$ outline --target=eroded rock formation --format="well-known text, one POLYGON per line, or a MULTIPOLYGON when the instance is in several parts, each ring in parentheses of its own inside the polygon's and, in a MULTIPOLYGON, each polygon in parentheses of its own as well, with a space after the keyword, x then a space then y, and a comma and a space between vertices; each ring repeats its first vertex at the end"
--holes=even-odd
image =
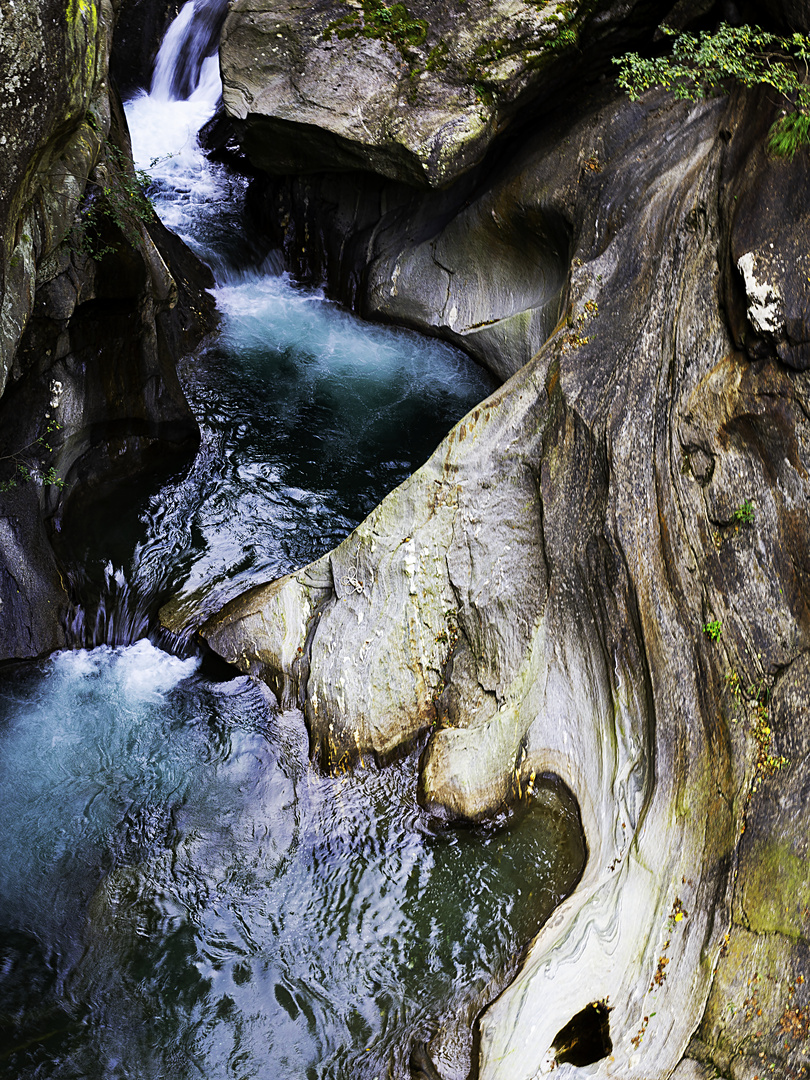
MULTIPOLYGON (((579 35, 597 72, 600 41, 632 36, 667 15, 668 4, 471 5, 462 20, 448 7, 406 8, 396 27, 375 7, 237 3, 225 29, 226 100, 253 161, 273 173, 306 173, 262 189, 270 207, 284 206, 277 230, 365 313, 406 322, 459 341, 507 382, 455 428, 430 460, 327 557, 280 581, 259 585, 201 626, 212 648, 304 710, 320 763, 335 770, 371 756, 382 762, 422 738, 421 797, 438 814, 479 819, 519 796, 540 772, 557 772, 577 796, 590 854, 583 881, 537 936, 515 981, 480 1017, 480 1077, 525 1080, 545 1075, 694 1080, 808 1074, 807 768, 810 392, 807 150, 790 162, 770 159, 763 146, 776 106, 765 97, 740 92, 690 108, 660 96, 632 105, 605 85, 572 91, 566 48, 579 35), (551 122, 550 95, 564 85, 572 104, 551 122)), ((113 7, 96 0, 14 7, 2 40, 0 211, 3 230, 0 423, 4 456, 39 443, 45 419, 58 423, 50 465, 76 484, 97 483, 195 435, 170 359, 208 325, 191 265, 156 226, 109 225, 112 250, 100 260, 65 242, 82 200, 127 149, 106 80, 113 7)), ((21 484, 1 495, 0 658, 36 655, 61 644, 69 600, 48 534, 63 497, 54 485, 21 484)), ((786 0, 764 6, 776 26, 807 29, 807 5, 786 0)), ((464 1065, 439 1036, 429 1046, 441 1076, 458 1076, 464 1065)), ((711 3, 682 1, 672 10, 681 26, 719 12, 711 3)), ((173 630, 195 622, 182 596, 163 616, 173 630)))
MULTIPOLYGON (((271 684, 284 702, 303 708, 320 763, 335 769, 371 756, 383 761, 427 734, 420 794, 436 812, 476 819, 499 809, 544 770, 560 774, 578 798, 590 854, 583 880, 537 937, 517 978, 480 1019, 480 1077, 525 1080, 547 1074, 640 1078, 782 1075, 800 1075, 807 1059, 807 909, 799 900, 806 843, 804 717, 807 712, 809 377, 807 373, 807 151, 790 161, 770 159, 763 147, 775 106, 764 97, 739 92, 689 108, 657 95, 633 105, 605 87, 580 95, 577 107, 448 192, 422 197, 365 177, 283 181, 269 197, 285 201, 284 236, 307 236, 321 251, 327 276, 362 310, 428 327, 463 343, 509 381, 458 425, 424 467, 386 499, 336 550, 297 574, 254 588, 201 625, 202 635, 220 655, 271 684), (511 332, 477 343, 472 324, 501 326, 520 315, 511 332), (497 260, 489 306, 485 270, 488 250, 497 260)), ((439 1035, 430 1048, 442 1076, 461 1075, 439 1035)), ((195 622, 181 596, 163 615, 173 630, 195 622)))
POLYGON ((562 84, 580 64, 580 45, 613 38, 618 28, 625 40, 648 24, 648 4, 635 0, 628 5, 604 0, 573 0, 540 2, 472 0, 462 5, 423 0, 386 6, 379 0, 331 0, 325 3, 254 0, 235 0, 223 30, 221 55, 225 109, 236 119, 245 150, 255 165, 274 174, 364 169, 415 184, 443 187, 480 162, 491 143, 527 101, 562 84))

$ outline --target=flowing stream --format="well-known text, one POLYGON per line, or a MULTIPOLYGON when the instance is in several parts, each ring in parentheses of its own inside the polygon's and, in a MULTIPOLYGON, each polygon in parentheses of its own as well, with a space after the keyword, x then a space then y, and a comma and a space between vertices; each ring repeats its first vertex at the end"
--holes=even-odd
POLYGON ((183 8, 161 48, 151 92, 126 105, 137 163, 152 173, 157 211, 214 268, 223 327, 216 341, 183 364, 184 386, 202 427, 202 447, 191 467, 112 497, 84 522, 87 602, 76 620, 77 637, 89 647, 0 671, 0 1076, 11 1078, 362 1080, 407 1077, 411 1044, 458 1027, 442 1062, 449 1076, 466 1072, 471 1020, 581 872, 585 852, 575 806, 552 784, 543 784, 512 819, 482 829, 435 829, 416 803, 417 756, 381 771, 366 767, 340 779, 320 775, 309 765, 307 732, 299 712, 280 713, 268 691, 248 678, 213 672, 197 657, 172 656, 154 644, 154 611, 164 597, 177 592, 218 605, 245 587, 298 567, 335 545, 383 496, 424 461, 453 423, 491 389, 485 376, 460 352, 413 334, 365 324, 281 272, 277 257, 247 242, 242 226, 243 179, 207 162, 195 138, 220 95, 217 58, 204 56, 216 3, 183 8))

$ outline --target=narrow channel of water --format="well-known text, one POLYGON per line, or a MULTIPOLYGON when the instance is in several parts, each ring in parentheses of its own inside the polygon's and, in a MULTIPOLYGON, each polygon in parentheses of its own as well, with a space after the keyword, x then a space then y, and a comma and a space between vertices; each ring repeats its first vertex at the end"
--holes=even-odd
POLYGON ((154 486, 154 479, 110 499, 85 521, 87 612, 77 623, 89 648, 0 672, 0 1075, 8 1080, 246 1078, 261 1080, 403 1080, 412 1041, 429 1038, 449 1018, 475 1013, 491 980, 509 967, 582 870, 584 853, 577 813, 553 787, 543 788, 511 825, 434 833, 415 801, 417 759, 336 779, 318 775, 307 762, 307 736, 300 713, 279 713, 266 690, 243 676, 217 681, 194 659, 171 656, 148 641, 158 601, 170 593, 208 591, 216 604, 252 582, 288 571, 331 548, 392 488, 423 462, 455 420, 489 391, 488 381, 463 354, 412 334, 361 323, 313 290, 298 287, 241 233, 242 179, 210 166, 198 149, 195 132, 213 109, 219 89, 216 57, 200 62, 200 83, 187 100, 174 100, 172 72, 194 52, 194 10, 187 5, 166 42, 153 92, 127 105, 137 162, 153 171, 158 211, 215 269, 223 329, 217 340, 182 366, 184 383, 204 436, 192 466, 154 486))
POLYGON ((222 328, 217 340, 182 365, 180 376, 202 430, 202 448, 190 470, 170 479, 158 492, 134 488, 95 508, 82 507, 82 547, 73 554, 86 579, 79 644, 123 644, 148 631, 159 601, 179 592, 193 596, 205 591, 212 609, 259 579, 271 579, 303 565, 334 547, 391 491, 426 460, 453 424, 494 388, 489 376, 458 349, 409 331, 364 323, 314 289, 300 286, 281 270, 279 255, 247 240, 242 214, 247 180, 206 159, 196 138, 199 127, 213 114, 221 91, 216 56, 199 63, 201 81, 187 100, 173 97, 175 65, 194 62, 195 27, 187 4, 163 43, 152 91, 126 104, 136 165, 152 175, 150 194, 163 221, 213 267, 222 328))

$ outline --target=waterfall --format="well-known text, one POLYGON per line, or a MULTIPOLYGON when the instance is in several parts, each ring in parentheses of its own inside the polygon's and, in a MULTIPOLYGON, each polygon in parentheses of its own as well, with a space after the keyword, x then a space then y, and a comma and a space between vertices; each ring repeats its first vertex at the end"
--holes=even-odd
POLYGON ((188 0, 178 16, 168 29, 156 60, 151 86, 150 95, 161 101, 184 100, 192 96, 203 79, 203 70, 207 61, 213 61, 218 68, 217 52, 220 33, 227 11, 227 0, 188 0))
POLYGON ((199 235, 199 217, 205 214, 205 206, 228 206, 233 204, 230 180, 222 168, 211 167, 198 143, 198 131, 214 113, 222 93, 217 49, 219 33, 227 8, 226 0, 188 0, 168 30, 159 50, 149 93, 142 92, 125 104, 135 167, 148 173, 152 182, 149 195, 161 220, 207 262, 212 263, 210 248, 199 235))
POLYGON ((77 608, 69 629, 75 644, 124 646, 147 634, 178 651, 183 643, 156 636, 155 613, 170 596, 182 603, 204 594, 212 609, 255 582, 280 576, 315 559, 337 543, 392 489, 425 460, 452 424, 491 390, 487 378, 468 358, 449 346, 410 332, 363 323, 325 298, 321 290, 299 286, 284 271, 280 259, 245 222, 246 178, 206 158, 197 133, 217 107, 221 86, 212 28, 222 22, 223 0, 189 0, 169 29, 160 48, 150 92, 139 94, 125 104, 136 165, 151 175, 148 194, 164 224, 180 236, 214 271, 222 331, 201 355, 180 364, 184 388, 201 428, 201 446, 195 461, 179 476, 165 477, 158 491, 132 482, 121 500, 111 495, 98 510, 94 529, 78 528, 77 535, 95 537, 92 548, 79 544, 70 573, 77 608))

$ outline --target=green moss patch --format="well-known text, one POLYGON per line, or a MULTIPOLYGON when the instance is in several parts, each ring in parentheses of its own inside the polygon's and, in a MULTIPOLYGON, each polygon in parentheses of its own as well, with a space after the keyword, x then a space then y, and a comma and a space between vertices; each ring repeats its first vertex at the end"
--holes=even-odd
POLYGON ((350 11, 347 15, 329 23, 324 34, 329 39, 334 33, 340 40, 357 37, 380 40, 393 45, 403 54, 409 48, 423 44, 428 34, 428 24, 426 20, 416 19, 403 3, 398 3, 388 6, 381 0, 362 0, 362 11, 350 11))
POLYGON ((810 888, 808 884, 806 859, 798 855, 789 841, 772 838, 755 840, 746 853, 740 871, 742 904, 751 930, 760 933, 780 933, 792 938, 808 939, 810 929, 810 888))

